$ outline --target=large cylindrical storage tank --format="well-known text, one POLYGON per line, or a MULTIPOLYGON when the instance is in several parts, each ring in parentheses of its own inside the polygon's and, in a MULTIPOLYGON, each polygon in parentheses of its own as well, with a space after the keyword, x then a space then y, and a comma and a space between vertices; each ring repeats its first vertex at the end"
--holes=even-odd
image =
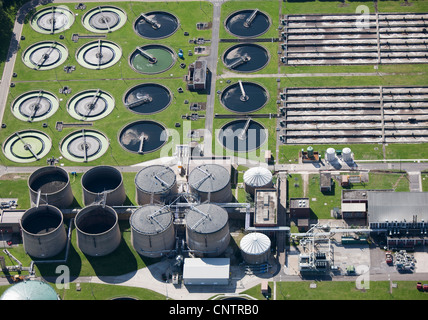
POLYGON ((207 257, 216 257, 222 254, 226 249, 229 244, 230 240, 228 217, 227 211, 223 208, 215 204, 205 203, 190 208, 186 214, 186 239, 188 247, 192 250, 196 256, 207 257))
POLYGON ((118 216, 115 210, 108 206, 96 205, 92 205, 82 209, 75 217, 75 224, 77 231, 77 243, 80 250, 85 254, 91 256, 104 256, 114 251, 119 245, 121 241, 121 236, 118 223, 118 216))
POLYGON ((63 221, 63 213, 57 208, 50 205, 41 205, 38 207, 34 207, 27 210, 23 215, 20 221, 20 225, 22 232, 24 250, 29 255, 36 258, 48 258, 57 255, 66 247, 67 237, 63 221))
POLYGON ((54 166, 46 166, 48 167, 43 167, 36 170, 28 177, 28 185, 30 194, 31 206, 36 206, 37 204, 38 192, 41 191, 39 204, 48 204, 60 208, 66 208, 70 206, 74 199, 71 187, 68 173, 62 168, 54 166))
POLYGON ((142 205, 161 202, 172 193, 176 193, 177 189, 176 178, 175 172, 169 167, 161 165, 153 165, 144 168, 137 173, 135 178, 136 192, 136 200, 139 205, 142 205))
POLYGON ((156 258, 164 255, 174 248, 175 242, 175 234, 173 220, 173 215, 169 208, 169 207, 153 204, 149 204, 141 207, 134 211, 130 218, 131 234, 131 242, 134 248, 139 254, 147 257, 156 258))
POLYGON ((342 160, 346 162, 348 162, 352 161, 352 152, 350 148, 346 147, 342 150, 342 160))
POLYGON ((231 180, 229 171, 223 166, 216 164, 204 164, 197 167, 191 171, 188 178, 188 182, 191 188, 191 191, 198 194, 201 202, 210 201, 208 202, 226 203, 231 202, 233 197, 231 187, 231 180))
POLYGON ((246 170, 243 177, 244 183, 244 188, 246 192, 254 196, 255 192, 255 189, 260 188, 270 188, 273 186, 272 181, 272 174, 270 170, 266 168, 262 167, 254 167, 246 170))
POLYGON ((336 152, 334 148, 328 148, 326 151, 326 158, 328 162, 333 162, 336 158, 336 152))
POLYGON ((267 262, 269 258, 271 246, 271 241, 268 236, 262 233, 257 232, 253 232, 244 236, 241 240, 240 243, 241 254, 244 260, 249 264, 261 264, 267 262))
POLYGON ((105 204, 109 206, 122 206, 126 199, 126 194, 123 182, 123 178, 121 172, 116 168, 109 166, 97 166, 86 171, 82 177, 81 181, 83 193, 83 201, 86 207, 87 206, 97 202, 99 203, 105 198, 105 204))

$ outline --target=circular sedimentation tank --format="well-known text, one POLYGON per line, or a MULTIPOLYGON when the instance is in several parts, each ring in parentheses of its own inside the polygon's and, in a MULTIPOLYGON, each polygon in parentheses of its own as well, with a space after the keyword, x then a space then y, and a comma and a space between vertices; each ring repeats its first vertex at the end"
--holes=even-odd
POLYGON ((40 33, 47 34, 53 34, 63 32, 71 27, 75 20, 74 14, 65 6, 53 6, 42 9, 34 14, 31 19, 30 22, 31 27, 36 31, 40 33))
POLYGON ((173 215, 169 208, 170 207, 153 204, 149 204, 141 207, 134 211, 130 218, 131 234, 131 242, 135 250, 141 255, 152 258, 157 258, 166 254, 174 248, 175 242, 175 234, 173 220, 173 215))
POLYGON ((259 110, 265 106, 269 99, 269 95, 266 89, 262 86, 253 82, 242 81, 231 85, 224 89, 220 96, 220 100, 223 106, 227 109, 234 112, 239 113, 249 113, 254 112, 259 110))
POLYGON ((172 100, 172 94, 168 88, 162 85, 155 83, 144 83, 133 87, 126 92, 123 99, 123 103, 129 110, 138 114, 152 114, 157 113, 167 108, 170 104, 172 100))
POLYGON ((43 41, 31 45, 23 52, 22 57, 23 63, 28 67, 32 69, 41 71, 55 68, 59 66, 65 62, 68 56, 68 51, 66 47, 62 44, 58 42, 54 41, 43 41))
POLYGON ((109 68, 115 64, 119 61, 122 55, 122 51, 120 47, 115 43, 110 41, 100 39, 100 40, 90 42, 85 44, 78 49, 76 53, 76 59, 80 65, 88 69, 96 70, 109 68))
POLYGON ((137 72, 144 74, 157 74, 166 71, 171 68, 174 64, 176 60, 175 54, 173 50, 167 46, 156 44, 143 45, 145 46, 138 47, 133 51, 129 57, 129 63, 132 68, 137 72))
POLYGON ((223 166, 216 164, 203 164, 193 169, 190 173, 188 178, 188 182, 192 192, 199 195, 201 202, 207 201, 217 203, 226 203, 231 202, 232 198, 231 183, 230 172, 223 166))
POLYGON ((267 32, 271 25, 270 17, 265 13, 257 9, 246 9, 233 12, 225 19, 224 25, 227 31, 233 35, 239 37, 244 38, 253 37, 257 37, 267 32))
POLYGON ((251 72, 255 72, 264 68, 268 63, 270 59, 269 53, 267 49, 262 46, 252 43, 241 43, 233 46, 227 49, 224 53, 222 59, 225 66, 229 69, 233 71, 247 73, 251 72))
POLYGON ((10 160, 14 162, 21 163, 27 163, 39 160, 46 156, 50 151, 52 146, 52 142, 49 136, 42 131, 34 130, 23 130, 14 133, 7 138, 5 140, 3 144, 3 152, 6 157, 10 160))
POLYGON ((67 236, 65 231, 62 212, 56 207, 49 205, 39 205, 41 206, 29 209, 25 212, 20 221, 20 227, 22 231, 23 245, 25 252, 31 256, 37 258, 47 258, 52 257, 60 253, 65 248, 67 240, 67 236))
POLYGON ((75 224, 77 231, 77 243, 80 250, 85 254, 91 256, 104 256, 114 252, 120 244, 121 240, 121 236, 118 223, 118 216, 115 210, 108 206, 96 205, 92 205, 84 208, 78 212, 75 218, 75 224))
POLYGON ((76 94, 68 101, 67 106, 67 110, 70 115, 74 118, 78 120, 85 121, 93 121, 101 119, 105 117, 110 114, 113 110, 115 106, 115 101, 111 94, 102 90, 98 89, 91 89, 80 92, 76 94))
POLYGON ((134 25, 134 31, 140 36, 144 38, 155 40, 156 39, 161 39, 169 37, 177 31, 179 27, 179 21, 177 17, 171 13, 163 11, 150 11, 152 12, 143 13, 135 20, 134 25))
POLYGON ((215 257, 220 255, 225 251, 229 244, 230 240, 228 217, 227 211, 221 207, 210 203, 190 207, 185 216, 186 222, 186 239, 188 247, 192 250, 196 256, 209 257, 215 257))
POLYGON ((83 193, 83 201, 86 207, 87 206, 96 202, 103 201, 105 200, 105 204, 109 206, 122 206, 126 199, 126 194, 123 182, 122 173, 116 168, 109 166, 97 166, 86 171, 83 175, 81 181, 83 193))
POLYGON ((49 92, 42 90, 34 90, 23 94, 18 97, 12 102, 11 109, 13 115, 20 120, 25 121, 31 122, 35 122, 45 120, 54 114, 58 110, 59 106, 59 101, 57 97, 53 94, 49 92))
POLYGON ((88 11, 82 18, 82 25, 89 31, 95 33, 109 33, 115 31, 119 29, 125 24, 127 20, 127 16, 125 12, 121 9, 115 6, 103 5, 94 8, 88 11))
POLYGON ((240 243, 241 254, 244 260, 249 264, 261 264, 267 262, 269 258, 271 245, 271 241, 268 236, 262 233, 257 232, 253 232, 244 236, 241 240, 240 243))
POLYGON ((53 287, 47 283, 43 281, 35 280, 26 280, 21 282, 20 282, 13 285, 4 291, 4 293, 0 296, 0 300, 60 300, 60 298, 53 287))
POLYGON ((118 138, 119 142, 124 149, 130 152, 143 154, 156 151, 164 145, 168 139, 168 133, 166 128, 159 122, 148 120, 140 120, 128 124, 120 130, 118 138))
POLYGON ((90 129, 81 129, 73 132, 64 137, 60 144, 60 151, 63 156, 67 159, 76 162, 89 162, 97 159, 103 155, 108 149, 109 145, 109 141, 107 137, 102 133, 98 131, 90 129))
POLYGON ((161 165, 152 165, 142 169, 135 175, 136 196, 136 200, 139 205, 143 205, 157 202, 161 202, 172 193, 175 193, 177 188, 176 181, 176 175, 173 170, 169 167, 161 165))
POLYGON ((38 194, 40 192, 39 204, 48 204, 60 208, 66 208, 70 206, 74 199, 68 173, 62 168, 54 166, 46 166, 36 170, 28 177, 28 185, 30 194, 31 206, 37 206, 38 194))
POLYGON ((219 141, 226 149, 237 152, 248 152, 253 151, 261 147, 267 140, 267 129, 265 129, 263 125, 258 122, 251 119, 240 119, 238 120, 234 120, 224 125, 221 129, 218 136, 219 141))

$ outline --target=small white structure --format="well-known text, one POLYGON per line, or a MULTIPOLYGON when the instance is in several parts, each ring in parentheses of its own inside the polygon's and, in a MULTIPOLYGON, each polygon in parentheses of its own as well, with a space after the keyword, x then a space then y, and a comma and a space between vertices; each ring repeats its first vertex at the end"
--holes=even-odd
POLYGON ((272 187, 272 180, 273 176, 270 170, 264 167, 254 167, 249 169, 245 172, 243 176, 245 191, 253 196, 256 188, 268 188, 272 187))
POLYGON ((184 285, 228 285, 229 280, 230 266, 230 258, 184 258, 183 277, 183 281, 184 285))
POLYGON ((336 152, 334 148, 328 148, 326 151, 326 160, 329 162, 334 162, 336 158, 336 152))
POLYGON ((353 161, 352 152, 350 148, 347 147, 342 150, 342 160, 346 162, 351 162, 353 161))

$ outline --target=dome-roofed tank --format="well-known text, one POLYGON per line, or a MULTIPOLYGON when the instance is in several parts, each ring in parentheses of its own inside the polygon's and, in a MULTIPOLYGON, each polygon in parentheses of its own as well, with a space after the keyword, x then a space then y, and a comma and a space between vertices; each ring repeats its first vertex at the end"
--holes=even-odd
POLYGON ((226 249, 230 242, 230 238, 228 218, 228 214, 226 210, 219 206, 214 204, 207 203, 191 207, 186 214, 186 238, 188 246, 191 250, 194 250, 194 254, 198 256, 209 257, 215 257, 221 255, 226 249))
POLYGON ((254 167, 246 170, 243 177, 244 183, 244 187, 246 192, 254 196, 255 190, 257 188, 268 188, 272 187, 272 174, 270 170, 264 167, 254 167))
POLYGON ((137 204, 142 205, 157 202, 162 202, 164 198, 168 196, 170 193, 174 193, 176 189, 176 175, 173 170, 169 167, 161 165, 153 165, 141 169, 136 175, 135 179, 137 204))
POLYGON ((108 206, 96 205, 92 205, 82 209, 75 217, 75 223, 77 231, 77 242, 78 246, 83 253, 90 256, 104 256, 114 251, 120 244, 121 240, 121 236, 118 223, 118 216, 115 210, 108 206))
POLYGON ((83 199, 86 206, 96 202, 100 202, 105 198, 105 204, 109 206, 122 206, 126 199, 126 194, 123 182, 123 178, 121 172, 116 168, 109 166, 97 166, 85 172, 81 180, 83 192, 83 199))
POLYGON ((175 240, 175 235, 172 212, 170 211, 169 207, 154 204, 150 204, 141 207, 134 211, 130 218, 131 234, 131 242, 135 250, 141 255, 153 258, 160 257, 174 248, 175 240))
POLYGON ((37 258, 48 258, 56 255, 64 249, 67 241, 67 237, 63 222, 63 213, 57 208, 50 205, 41 205, 38 207, 31 208, 25 212, 20 221, 20 227, 22 231, 24 251, 31 256, 37 258))
POLYGON ((60 299, 54 288, 47 283, 43 281, 35 280, 28 280, 16 284, 5 290, 3 294, 1 295, 0 300, 58 300, 60 299))
POLYGON ((197 167, 191 171, 188 178, 188 182, 191 188, 192 192, 197 193, 200 197, 201 203, 208 200, 209 202, 226 203, 231 202, 233 196, 231 189, 231 180, 229 171, 223 166, 216 164, 204 164, 197 167))
POLYGON ((244 260, 249 264, 259 264, 267 262, 269 258, 270 251, 271 245, 271 241, 268 236, 262 233, 257 232, 253 232, 244 236, 241 240, 240 245, 241 253, 244 260))
POLYGON ((48 167, 43 167, 36 170, 29 176, 28 183, 30 193, 31 205, 33 206, 37 205, 38 193, 40 190, 40 195, 39 204, 49 204, 59 208, 66 208, 70 206, 74 200, 68 174, 64 169, 54 166, 46 166, 48 167))
POLYGON ((343 147, 342 153, 342 157, 343 161, 347 162, 351 162, 353 160, 352 157, 352 152, 350 148, 349 147, 345 147, 344 149, 343 147))

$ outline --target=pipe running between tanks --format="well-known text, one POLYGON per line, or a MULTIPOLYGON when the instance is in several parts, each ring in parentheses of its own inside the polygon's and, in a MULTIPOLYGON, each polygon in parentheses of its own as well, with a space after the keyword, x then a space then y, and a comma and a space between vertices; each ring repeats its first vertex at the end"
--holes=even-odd
POLYGON ((257 9, 255 9, 252 14, 248 17, 244 23, 244 27, 248 28, 249 27, 250 27, 257 14, 259 10, 257 9))
POLYGON ((153 64, 157 63, 157 59, 153 56, 144 50, 139 47, 137 47, 137 49, 140 53, 141 55, 147 59, 148 59, 149 63, 152 63, 153 64))
POLYGON ((145 15, 146 14, 141 13, 141 17, 148 23, 152 26, 152 28, 156 30, 160 28, 161 26, 162 25, 156 22, 152 19, 145 15))

